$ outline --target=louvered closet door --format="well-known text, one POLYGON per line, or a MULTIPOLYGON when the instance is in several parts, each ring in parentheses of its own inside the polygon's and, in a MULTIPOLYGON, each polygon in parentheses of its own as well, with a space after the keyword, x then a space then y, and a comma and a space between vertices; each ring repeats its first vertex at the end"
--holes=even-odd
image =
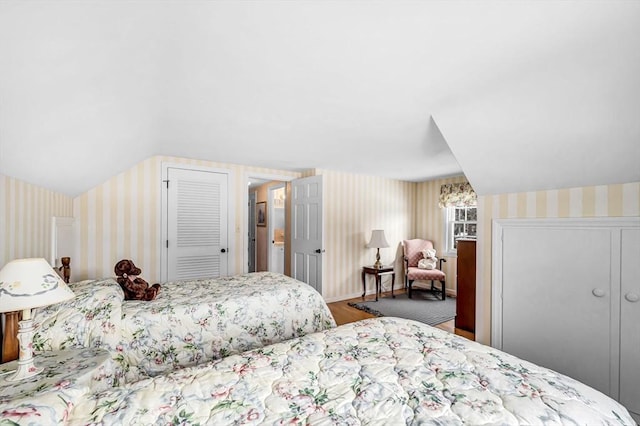
POLYGON ((187 279, 226 276, 228 267, 227 262, 228 255, 227 250, 227 174, 203 171, 169 168, 168 173, 167 219, 168 233, 168 280, 187 279))

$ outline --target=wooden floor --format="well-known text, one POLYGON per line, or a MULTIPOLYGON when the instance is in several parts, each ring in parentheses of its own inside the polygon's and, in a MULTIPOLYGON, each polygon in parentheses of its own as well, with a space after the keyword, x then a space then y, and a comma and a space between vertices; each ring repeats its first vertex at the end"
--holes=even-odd
MULTIPOLYGON (((363 302, 362 297, 355 298, 327 304, 328 305, 338 325, 340 325, 357 321, 375 316, 364 311, 355 308, 348 305, 349 302, 363 302)), ((463 331, 459 330, 455 330, 455 324, 453 319, 449 321, 436 325, 436 327, 449 332, 458 334, 473 339, 472 335, 470 336, 463 331)), ((375 295, 366 295, 364 300, 375 300, 375 295)), ((383 293, 382 297, 391 297, 390 292, 388 293, 383 293)), ((404 290, 396 290, 395 293, 404 292, 404 290)))

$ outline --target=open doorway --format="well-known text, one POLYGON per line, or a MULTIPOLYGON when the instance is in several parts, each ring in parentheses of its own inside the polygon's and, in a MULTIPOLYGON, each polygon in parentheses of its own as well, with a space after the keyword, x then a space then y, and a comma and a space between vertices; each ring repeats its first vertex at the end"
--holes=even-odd
POLYGON ((249 199, 248 208, 248 222, 247 226, 248 232, 248 272, 256 272, 256 192, 250 190, 248 195, 249 199))
POLYGON ((285 187, 285 183, 283 182, 268 187, 268 199, 267 203, 268 209, 268 233, 269 237, 268 246, 269 271, 284 274, 285 258, 285 200, 286 196, 285 187))
POLYGON ((287 182, 280 177, 265 175, 248 175, 247 179, 246 228, 247 233, 246 258, 245 268, 247 272, 271 271, 288 274, 287 256, 289 256, 289 240, 287 236, 287 219, 288 214, 286 206, 287 182))

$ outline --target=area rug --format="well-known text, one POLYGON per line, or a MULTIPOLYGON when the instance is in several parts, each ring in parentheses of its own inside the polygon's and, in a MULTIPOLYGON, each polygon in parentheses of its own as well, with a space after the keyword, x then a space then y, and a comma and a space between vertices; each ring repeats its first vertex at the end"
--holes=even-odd
POLYGON ((355 303, 349 303, 349 305, 377 316, 390 316, 410 319, 425 323, 429 325, 436 325, 454 319, 456 314, 456 300, 453 298, 448 298, 443 301, 437 297, 426 292, 414 292, 411 300, 406 293, 402 293, 393 298, 389 295, 376 301, 370 301, 355 303))

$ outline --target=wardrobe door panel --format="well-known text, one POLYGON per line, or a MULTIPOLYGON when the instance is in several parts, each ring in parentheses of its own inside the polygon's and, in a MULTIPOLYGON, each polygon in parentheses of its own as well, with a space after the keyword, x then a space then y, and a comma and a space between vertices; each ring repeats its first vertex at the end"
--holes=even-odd
POLYGON ((640 229, 630 229, 622 230, 621 245, 621 312, 620 377, 620 402, 629 410, 640 416, 640 274, 640 229))
POLYGON ((502 314, 502 350, 570 376, 594 387, 607 394, 611 394, 612 388, 610 365, 611 343, 611 257, 602 254, 611 252, 611 232, 605 229, 522 228, 506 228, 503 233, 502 288, 503 307, 502 314))

